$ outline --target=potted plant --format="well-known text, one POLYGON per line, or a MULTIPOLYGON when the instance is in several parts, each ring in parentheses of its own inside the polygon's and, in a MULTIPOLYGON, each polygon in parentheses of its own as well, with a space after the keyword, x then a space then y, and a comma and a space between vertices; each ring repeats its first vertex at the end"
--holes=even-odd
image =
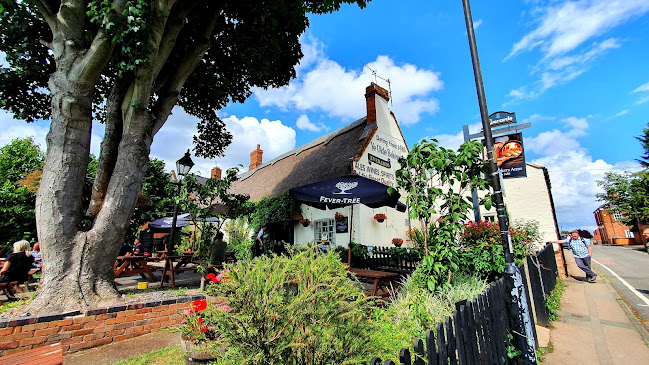
POLYGON ((403 243, 403 239, 399 238, 393 238, 392 240, 392 244, 397 247, 400 247, 403 243))
POLYGON ((334 215, 335 220, 338 221, 343 221, 344 217, 344 215, 338 212, 335 212, 334 215))
POLYGON ((375 220, 380 223, 387 219, 387 218, 386 214, 380 213, 374 215, 374 220, 375 220))
POLYGON ((300 219, 299 222, 303 227, 307 227, 310 225, 311 221, 308 219, 300 219))

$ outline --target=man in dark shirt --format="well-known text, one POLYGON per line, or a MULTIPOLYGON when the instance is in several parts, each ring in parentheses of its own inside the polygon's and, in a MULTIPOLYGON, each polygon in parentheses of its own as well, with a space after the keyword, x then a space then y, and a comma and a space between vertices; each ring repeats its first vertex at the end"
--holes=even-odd
POLYGON ((124 243, 122 247, 120 249, 118 256, 125 256, 129 255, 133 253, 133 248, 131 247, 129 243, 124 243))

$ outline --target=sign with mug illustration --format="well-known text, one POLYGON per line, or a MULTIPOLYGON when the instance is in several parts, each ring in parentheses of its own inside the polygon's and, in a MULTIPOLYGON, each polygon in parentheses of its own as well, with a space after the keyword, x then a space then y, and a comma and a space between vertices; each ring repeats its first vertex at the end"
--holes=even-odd
POLYGON ((522 137, 522 133, 517 133, 495 137, 494 138, 494 145, 495 155, 499 169, 502 171, 503 178, 511 178, 526 177, 526 167, 522 137))

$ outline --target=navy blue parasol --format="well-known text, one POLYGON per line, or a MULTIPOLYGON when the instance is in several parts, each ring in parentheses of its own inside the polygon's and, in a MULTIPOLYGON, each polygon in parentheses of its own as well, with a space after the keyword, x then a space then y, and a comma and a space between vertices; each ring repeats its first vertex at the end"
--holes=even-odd
POLYGON ((356 204, 363 204, 371 208, 376 208, 386 206, 393 207, 400 211, 405 211, 405 205, 399 202, 400 193, 389 194, 387 186, 376 181, 356 175, 341 176, 343 177, 334 178, 295 188, 289 190, 289 196, 296 200, 319 209, 323 209, 327 208, 331 209, 356 204))

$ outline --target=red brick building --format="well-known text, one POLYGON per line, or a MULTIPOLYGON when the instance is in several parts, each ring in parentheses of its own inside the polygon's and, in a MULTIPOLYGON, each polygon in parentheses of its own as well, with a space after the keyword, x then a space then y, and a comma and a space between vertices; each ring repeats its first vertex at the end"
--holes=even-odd
POLYGON ((594 211, 595 220, 598 227, 594 234, 593 243, 598 244, 612 244, 621 245, 638 244, 643 243, 641 235, 636 232, 632 232, 631 228, 619 221, 624 215, 620 212, 612 212, 601 207, 594 211))

